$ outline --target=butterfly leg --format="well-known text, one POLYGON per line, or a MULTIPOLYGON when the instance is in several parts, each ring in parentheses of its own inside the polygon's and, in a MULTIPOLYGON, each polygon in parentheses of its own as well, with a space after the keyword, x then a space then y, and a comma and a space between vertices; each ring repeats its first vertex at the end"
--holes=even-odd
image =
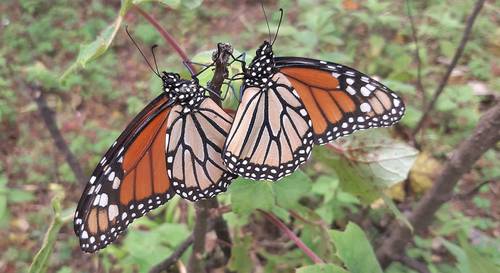
POLYGON ((243 80, 244 78, 244 73, 241 72, 234 75, 230 78, 227 79, 228 82, 227 83, 228 86, 226 90, 226 95, 230 86, 235 98, 238 98, 238 101, 241 102, 241 86, 240 89, 240 95, 238 96, 235 91, 231 84, 233 81, 238 80, 243 80))
POLYGON ((242 66, 242 70, 244 74, 246 71, 246 60, 245 62, 246 57, 246 53, 244 52, 237 57, 235 57, 232 53, 231 56, 234 59, 228 64, 230 65, 235 62, 239 62, 242 66))
POLYGON ((187 61, 183 61, 183 63, 186 67, 188 64, 192 64, 200 66, 205 68, 206 67, 211 65, 212 64, 207 64, 196 62, 189 60, 185 60, 187 61))
POLYGON ((228 83, 223 83, 227 85, 227 87, 225 91, 224 95, 221 99, 221 100, 225 100, 229 91, 230 88, 233 94, 235 98, 239 98, 239 97, 236 93, 235 89, 234 88, 231 84, 231 82, 226 82, 228 83))
POLYGON ((198 80, 197 77, 208 69, 216 65, 213 63, 209 65, 205 65, 205 67, 201 70, 200 71, 195 73, 196 72, 191 71, 191 70, 187 64, 187 62, 183 62, 186 67, 187 67, 191 74, 191 76, 198 84, 198 80))

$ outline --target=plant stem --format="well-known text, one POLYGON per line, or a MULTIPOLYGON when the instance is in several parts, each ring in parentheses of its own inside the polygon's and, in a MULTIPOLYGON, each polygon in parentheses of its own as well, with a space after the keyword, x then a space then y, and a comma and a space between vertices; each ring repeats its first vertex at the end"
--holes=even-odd
POLYGON ((285 235, 291 239, 297 246, 299 248, 316 264, 320 263, 324 263, 324 261, 306 245, 301 241, 302 240, 282 222, 275 216, 271 213, 261 210, 259 210, 267 219, 285 233, 285 235))
MULTIPOLYGON (((217 199, 213 198, 213 199, 198 201, 195 206, 196 210, 196 216, 195 225, 193 233, 194 237, 193 249, 188 266, 188 272, 202 272, 205 270, 203 264, 203 255, 205 248, 205 238, 207 231, 207 221, 210 210, 219 206, 217 199)), ((215 63, 215 68, 214 75, 209 85, 209 89, 211 89, 210 96, 220 107, 220 90, 223 82, 227 75, 227 63, 232 52, 232 46, 225 44, 218 44, 217 52, 213 56, 213 60, 215 63)), ((231 252, 228 247, 231 243, 227 225, 221 215, 214 220, 217 228, 216 233, 219 238, 220 239, 225 242, 224 247, 221 247, 225 255, 226 261, 229 260, 231 252)))
POLYGON ((156 19, 147 13, 139 7, 137 5, 133 5, 134 10, 143 16, 150 24, 156 28, 156 29, 165 40, 178 54, 182 59, 185 64, 186 64, 192 75, 196 73, 195 67, 191 64, 189 59, 187 55, 172 35, 163 28, 156 19))

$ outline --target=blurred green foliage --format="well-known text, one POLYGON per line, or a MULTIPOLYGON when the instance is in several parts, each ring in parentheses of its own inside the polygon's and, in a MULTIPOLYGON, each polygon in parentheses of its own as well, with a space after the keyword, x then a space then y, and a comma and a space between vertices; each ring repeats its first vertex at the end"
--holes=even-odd
MULTIPOLYGON (((85 272, 144 272, 169 255, 190 233, 193 227, 194 210, 191 204, 177 198, 134 223, 120 241, 93 256, 81 254, 70 223, 57 218, 72 212, 83 187, 77 183, 63 156, 55 149, 33 102, 23 87, 25 83, 36 83, 44 88, 49 106, 56 114, 58 125, 86 173, 90 173, 104 152, 134 115, 161 90, 161 83, 151 72, 124 32, 125 24, 144 49, 154 44, 161 45, 157 53, 160 69, 189 75, 177 56, 146 21, 129 8, 136 3, 155 16, 197 62, 208 63, 217 42, 229 42, 249 61, 257 45, 267 38, 268 31, 258 2, 240 1, 163 0, 159 1, 124 0, 120 3, 107 1, 89 1, 84 4, 74 1, 8 0, 0 3, 0 29, 0 152, 7 155, 0 162, 0 272, 25 272, 34 259, 36 268, 58 273, 85 272), (65 187, 66 197, 54 203, 54 208, 68 208, 54 214, 51 204, 53 184, 65 187), (47 223, 53 217, 55 224, 47 223)), ((400 189, 417 155, 416 150, 396 138, 393 130, 378 129, 343 139, 338 146, 351 152, 344 157, 322 147, 315 149, 313 159, 301 170, 277 183, 235 180, 227 193, 218 197, 222 205, 231 205, 232 211, 225 214, 233 236, 232 257, 227 267, 238 272, 250 272, 258 266, 263 272, 330 272, 380 272, 372 249, 389 217, 402 217, 390 197, 400 200, 394 189, 400 189), (271 211, 295 229, 300 238, 328 264, 315 266, 299 249, 293 247, 257 213, 256 209, 271 211), (386 196, 387 205, 380 205, 381 196, 386 196)), ((274 48, 277 55, 291 55, 323 59, 349 65, 376 77, 403 96, 408 108, 397 134, 399 138, 416 125, 422 113, 424 96, 430 97, 454 53, 473 1, 409 1, 418 32, 424 90, 416 90, 417 73, 411 29, 403 2, 367 0, 297 0, 266 2, 272 32, 277 28, 279 6, 285 9, 284 21, 274 48)), ((469 134, 500 88, 498 7, 488 2, 477 22, 460 64, 455 70, 424 134, 418 136, 424 150, 437 160, 444 161, 451 149, 469 134)), ((415 242, 407 251, 408 256, 425 263, 431 272, 491 272, 500 266, 498 230, 499 205, 489 186, 485 184, 472 199, 456 200, 441 209, 428 235, 416 238, 415 242)), ((500 167, 498 151, 489 151, 459 189, 468 189, 481 182, 498 180, 500 167)), ((224 106, 235 109, 239 89, 238 82, 228 91, 224 106)), ((415 272, 396 262, 386 272, 415 272)), ((402 198, 411 206, 415 196, 410 190, 402 198)), ((200 75, 201 82, 205 84, 212 78, 210 72, 200 75)), ((232 65, 231 76, 240 71, 239 65, 232 65)), ((190 250, 180 260, 187 262, 190 250)), ((426 172, 413 166, 412 172, 426 172)))

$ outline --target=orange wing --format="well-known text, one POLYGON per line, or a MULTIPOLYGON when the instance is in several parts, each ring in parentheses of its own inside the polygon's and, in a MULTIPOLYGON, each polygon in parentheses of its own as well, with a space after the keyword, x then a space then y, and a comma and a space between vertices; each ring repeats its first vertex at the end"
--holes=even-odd
POLYGON ((104 247, 116 239, 119 234, 135 219, 142 216, 147 212, 163 204, 174 195, 173 189, 167 175, 166 168, 165 148, 167 120, 171 109, 168 105, 168 99, 163 93, 145 108, 128 126, 102 159, 93 174, 81 198, 75 214, 74 225, 75 231, 79 238, 82 251, 93 252, 104 247))
POLYGON ((315 136, 315 143, 322 144, 329 142, 339 137, 350 134, 355 131, 369 128, 390 126, 400 120, 405 110, 402 100, 393 92, 385 86, 358 71, 348 67, 332 63, 304 58, 280 57, 275 60, 279 71, 287 77, 301 98, 312 121, 312 125, 315 136))

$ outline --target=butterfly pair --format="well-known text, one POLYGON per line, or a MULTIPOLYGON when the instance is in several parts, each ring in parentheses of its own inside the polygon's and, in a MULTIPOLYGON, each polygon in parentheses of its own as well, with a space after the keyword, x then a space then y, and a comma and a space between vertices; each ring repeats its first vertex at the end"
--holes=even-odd
POLYGON ((400 119, 404 112, 404 105, 399 97, 382 84, 351 68, 333 63, 297 57, 274 57, 271 43, 266 41, 258 49, 254 58, 247 68, 243 62, 243 81, 241 100, 234 119, 223 111, 207 94, 209 90, 199 85, 196 79, 188 80, 181 79, 178 74, 165 72, 161 75, 164 92, 143 109, 126 128, 99 163, 84 191, 75 213, 74 228, 83 251, 93 252, 111 243, 135 219, 165 203, 176 194, 191 201, 212 197, 226 190, 231 180, 238 175, 253 179, 277 180, 291 173, 309 158, 313 144, 323 144, 358 130, 392 125, 400 119))

